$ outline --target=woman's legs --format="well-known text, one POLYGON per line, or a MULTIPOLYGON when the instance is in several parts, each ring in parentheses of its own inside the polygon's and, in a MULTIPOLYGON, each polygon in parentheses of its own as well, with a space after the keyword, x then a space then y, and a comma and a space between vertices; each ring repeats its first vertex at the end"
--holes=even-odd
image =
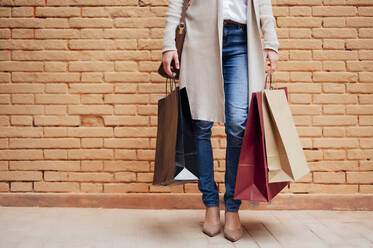
POLYGON ((216 183, 214 180, 214 172, 213 155, 211 143, 211 129, 214 123, 210 121, 200 120, 193 120, 193 124, 194 132, 196 140, 197 154, 197 159, 200 177, 198 183, 198 187, 202 195, 202 200, 206 208, 205 216, 205 220, 203 226, 203 232, 210 236, 214 236, 220 232, 220 214, 219 201, 218 188, 216 183))
POLYGON ((213 153, 211 143, 211 129, 213 125, 213 121, 197 120, 193 120, 193 125, 194 133, 196 140, 197 156, 197 160, 199 171, 200 177, 198 181, 198 187, 202 195, 202 200, 205 206, 208 207, 219 206, 219 201, 218 188, 216 183, 214 180, 214 174, 213 153))
POLYGON ((224 197, 226 211, 231 212, 237 212, 241 204, 241 200, 237 200, 233 199, 235 188, 237 170, 244 133, 245 131, 248 107, 248 97, 247 44, 247 38, 246 29, 234 24, 226 24, 224 27, 223 50, 223 68, 225 99, 225 114, 226 118, 225 129, 227 136, 226 159, 225 184, 226 191, 224 197))
MULTIPOLYGON (((227 136, 226 161, 225 184, 226 191, 224 195, 224 199, 226 211, 226 221, 225 225, 227 232, 231 238, 238 239, 242 234, 238 212, 242 200, 233 199, 235 187, 237 170, 241 147, 246 124, 247 113, 248 109, 248 86, 247 63, 247 51, 246 30, 241 27, 227 24, 229 25, 224 25, 223 68, 225 99, 225 112, 226 118, 225 129, 227 136)), ((211 129, 213 125, 213 121, 197 120, 193 120, 193 125, 197 149, 197 156, 200 178, 198 182, 198 187, 202 194, 202 200, 206 208, 205 224, 209 222, 209 218, 211 224, 219 219, 219 197, 217 184, 214 180, 214 171, 213 154, 211 144, 211 129)), ((210 226, 211 233, 217 234, 218 229, 210 226)))

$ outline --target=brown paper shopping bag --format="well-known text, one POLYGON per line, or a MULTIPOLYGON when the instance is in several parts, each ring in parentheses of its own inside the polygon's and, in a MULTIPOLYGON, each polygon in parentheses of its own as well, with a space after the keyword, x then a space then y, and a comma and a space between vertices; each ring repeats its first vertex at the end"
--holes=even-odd
POLYGON ((277 88, 279 89, 264 89, 262 94, 263 96, 263 113, 265 136, 266 149, 268 166, 268 179, 270 183, 279 182, 295 181, 301 178, 310 172, 310 170, 307 164, 303 149, 298 135, 284 89, 277 88))

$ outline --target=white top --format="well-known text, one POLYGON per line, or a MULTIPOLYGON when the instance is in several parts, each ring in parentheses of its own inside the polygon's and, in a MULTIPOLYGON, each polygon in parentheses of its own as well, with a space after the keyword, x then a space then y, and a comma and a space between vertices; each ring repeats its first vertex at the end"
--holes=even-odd
POLYGON ((223 0, 223 12, 224 20, 228 19, 241 23, 246 24, 247 20, 247 0, 223 0))

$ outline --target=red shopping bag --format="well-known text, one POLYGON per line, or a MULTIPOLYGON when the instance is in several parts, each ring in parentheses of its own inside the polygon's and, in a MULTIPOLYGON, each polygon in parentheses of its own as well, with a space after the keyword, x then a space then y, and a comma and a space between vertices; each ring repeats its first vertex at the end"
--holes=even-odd
MULTIPOLYGON (((253 92, 252 95, 245 132, 241 149, 237 173, 234 197, 236 199, 265 202, 269 202, 285 187, 290 184, 288 182, 284 182, 268 183, 268 170, 265 146, 265 142, 263 122, 262 101, 262 92, 253 92)), ((284 89, 287 97, 287 87, 277 88, 278 89, 284 89)))

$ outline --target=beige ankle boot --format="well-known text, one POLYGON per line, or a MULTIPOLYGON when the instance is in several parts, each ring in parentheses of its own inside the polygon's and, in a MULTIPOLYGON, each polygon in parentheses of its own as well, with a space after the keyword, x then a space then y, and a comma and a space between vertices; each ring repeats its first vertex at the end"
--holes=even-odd
POLYGON ((243 233, 243 231, 241 223, 239 224, 239 228, 232 229, 227 227, 226 222, 227 224, 227 218, 236 218, 235 220, 231 219, 229 220, 230 222, 235 221, 236 221, 240 222, 238 212, 237 213, 227 212, 226 210, 225 215, 224 233, 224 237, 229 240, 233 242, 237 241, 238 240, 242 237, 243 233))
POLYGON ((221 231, 220 216, 220 209, 217 205, 217 207, 207 207, 206 209, 205 216, 205 220, 203 225, 203 229, 202 229, 204 233, 211 237, 216 236, 221 231))

